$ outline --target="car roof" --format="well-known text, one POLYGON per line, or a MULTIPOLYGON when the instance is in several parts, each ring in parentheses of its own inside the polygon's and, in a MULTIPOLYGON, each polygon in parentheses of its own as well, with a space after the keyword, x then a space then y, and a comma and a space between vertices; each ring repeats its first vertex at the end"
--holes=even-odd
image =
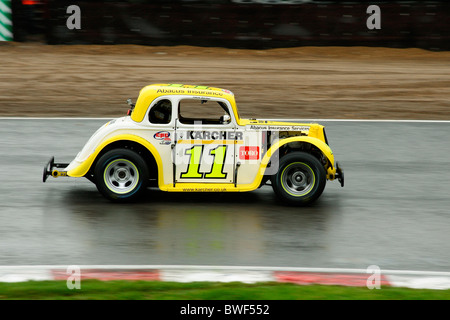
POLYGON ((234 95, 230 90, 219 88, 206 86, 179 84, 152 84, 146 86, 140 90, 139 96, 136 102, 135 108, 132 114, 132 119, 138 122, 142 121, 149 106, 155 99, 161 96, 172 95, 188 95, 194 97, 203 97, 222 98, 228 100, 233 108, 233 112, 237 115, 236 105, 234 95))

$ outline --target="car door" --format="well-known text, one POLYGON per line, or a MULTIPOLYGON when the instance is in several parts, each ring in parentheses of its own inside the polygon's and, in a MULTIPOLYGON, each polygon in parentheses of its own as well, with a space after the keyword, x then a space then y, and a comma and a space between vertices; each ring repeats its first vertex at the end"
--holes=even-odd
POLYGON ((174 151, 175 175, 174 183, 221 183, 230 184, 234 182, 235 160, 236 125, 228 104, 220 99, 204 98, 182 97, 178 104, 178 116, 176 120, 176 132, 175 137, 176 141, 174 151))

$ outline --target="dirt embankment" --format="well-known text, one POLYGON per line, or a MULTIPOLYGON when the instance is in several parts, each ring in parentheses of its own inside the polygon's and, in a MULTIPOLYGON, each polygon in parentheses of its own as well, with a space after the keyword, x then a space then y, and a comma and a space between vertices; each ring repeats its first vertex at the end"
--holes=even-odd
POLYGON ((126 98, 136 99, 139 91, 143 86, 153 83, 179 83, 216 86, 234 91, 241 116, 261 118, 298 118, 313 119, 336 118, 371 119, 419 119, 450 120, 450 52, 433 52, 417 49, 397 49, 354 47, 310 47, 264 50, 240 50, 219 48, 175 47, 151 47, 127 45, 105 46, 52 46, 30 43, 1 43, 0 48, 0 116, 30 116, 117 117, 125 114, 127 109, 126 98))

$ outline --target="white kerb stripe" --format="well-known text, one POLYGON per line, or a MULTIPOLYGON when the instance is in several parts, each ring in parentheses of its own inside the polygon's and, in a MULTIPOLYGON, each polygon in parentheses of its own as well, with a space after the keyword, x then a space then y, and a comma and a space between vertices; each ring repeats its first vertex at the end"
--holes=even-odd
POLYGON ((450 277, 440 276, 417 276, 391 275, 387 275, 387 279, 390 283, 391 286, 398 287, 403 287, 417 289, 434 289, 445 290, 450 289, 450 277))
POLYGON ((225 268, 222 270, 160 270, 160 278, 162 281, 187 283, 188 282, 240 282, 244 283, 271 282, 276 280, 273 276, 273 272, 269 271, 250 271, 228 270, 225 268))
POLYGON ((37 281, 54 280, 52 274, 51 269, 45 268, 40 268, 18 269, 15 267, 5 267, 0 269, 0 282, 23 282, 32 280, 37 281))

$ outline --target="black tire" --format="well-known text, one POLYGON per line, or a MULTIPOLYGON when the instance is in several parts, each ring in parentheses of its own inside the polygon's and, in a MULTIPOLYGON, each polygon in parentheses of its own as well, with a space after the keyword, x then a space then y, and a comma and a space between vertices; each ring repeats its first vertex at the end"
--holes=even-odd
POLYGON ((306 206, 314 202, 322 193, 326 184, 326 173, 324 168, 318 159, 310 154, 302 152, 293 152, 284 156, 280 159, 278 172, 271 176, 272 187, 278 198, 284 203, 291 205, 302 206, 306 206))
POLYGON ((94 177, 97 188, 101 194, 111 201, 118 202, 127 202, 137 200, 143 193, 146 189, 149 177, 149 173, 147 165, 143 158, 134 151, 127 149, 114 149, 101 156, 96 165, 94 171, 94 177))

